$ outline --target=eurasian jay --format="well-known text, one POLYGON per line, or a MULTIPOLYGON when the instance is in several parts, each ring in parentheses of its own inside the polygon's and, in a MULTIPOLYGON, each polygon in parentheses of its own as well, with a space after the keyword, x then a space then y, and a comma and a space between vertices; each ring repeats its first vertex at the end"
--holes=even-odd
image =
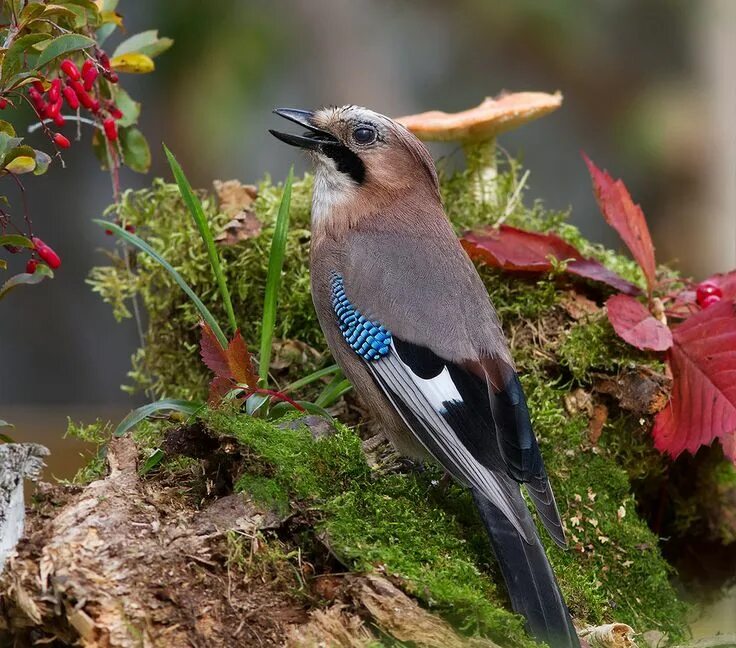
POLYGON ((274 112, 306 129, 303 135, 269 131, 280 140, 310 152, 315 168, 312 208, 311 287, 317 315, 334 358, 400 454, 416 459, 435 458, 454 479, 471 489, 508 589, 513 609, 524 616, 531 634, 557 648, 579 645, 578 638, 519 486, 523 484, 550 536, 561 546, 566 545, 561 521, 531 423, 526 401, 501 325, 477 271, 460 244, 444 212, 434 162, 427 148, 402 125, 363 107, 347 106, 314 111, 279 109, 274 112))

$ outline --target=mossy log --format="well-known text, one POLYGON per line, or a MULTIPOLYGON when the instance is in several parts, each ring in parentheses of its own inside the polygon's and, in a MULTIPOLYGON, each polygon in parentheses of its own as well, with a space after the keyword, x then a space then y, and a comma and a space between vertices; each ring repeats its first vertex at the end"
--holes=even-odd
MULTIPOLYGON (((444 645, 533 646, 519 618, 511 613, 487 540, 466 492, 444 481, 436 466, 420 470, 398 459, 387 447, 365 442, 376 430, 350 394, 333 412, 342 422, 333 433, 314 439, 309 420, 270 422, 229 410, 207 411, 193 424, 175 426, 176 420, 145 422, 134 433, 134 446, 109 446, 113 456, 123 447, 131 456, 108 475, 100 452, 78 478, 89 486, 52 488, 29 519, 29 531, 3 587, 1 624, 25 637, 73 641, 89 633, 91 645, 129 645, 102 642, 109 619, 127 637, 159 637, 168 632, 197 645, 247 645, 256 634, 264 645, 306 645, 329 626, 335 632, 334 646, 435 645, 427 636, 443 637, 444 645), (369 602, 382 591, 430 634, 421 639, 382 614, 383 604, 369 602), (248 519, 269 514, 274 523, 243 526, 231 517, 201 531, 209 515, 232 504, 248 519), (165 448, 168 457, 153 473, 142 478, 134 469, 157 448, 165 448), (117 502, 126 517, 104 516, 110 502, 117 502), (115 544, 96 529, 101 525, 125 540, 115 544), (80 570, 75 547, 79 544, 91 567, 80 570), (45 555, 63 556, 51 564, 45 555)), ((503 321, 529 402, 533 421, 571 545, 565 552, 544 538, 547 553, 579 627, 619 623, 676 644, 686 636, 685 608, 671 581, 676 574, 661 554, 658 533, 686 541, 695 530, 732 543, 730 530, 712 527, 725 519, 711 500, 706 511, 675 467, 653 449, 650 434, 653 415, 666 404, 670 385, 660 360, 628 346, 613 333, 602 307, 610 289, 569 279, 561 271, 544 275, 511 275, 480 266, 480 272, 503 321)), ((198 356, 198 313, 159 266, 143 255, 132 255, 129 265, 113 255, 110 265, 94 269, 89 281, 120 317, 131 316, 130 298, 140 298, 149 318, 146 346, 133 356, 132 389, 144 389, 151 396, 204 398, 209 377, 198 356)), ((265 179, 257 189, 230 182, 219 186, 219 196, 202 191, 206 214, 222 245, 223 264, 240 329, 251 346, 258 338, 269 247, 280 189, 265 179)), ((312 307, 307 267, 311 178, 295 182, 271 378, 278 386, 330 362, 312 307)), ((174 186, 157 180, 150 189, 125 193, 115 215, 132 225, 164 255, 222 322, 226 320, 206 254, 174 186)), ((627 258, 586 241, 562 214, 524 205, 514 162, 497 177, 497 204, 476 204, 465 173, 441 178, 445 206, 458 231, 504 218, 508 224, 557 234, 631 281, 642 283, 639 268, 627 258)), ((729 468, 713 448, 692 459, 704 489, 716 476, 725 503, 733 494, 729 468)), ((111 433, 101 424, 71 430, 104 448, 111 433)), ((659 273, 677 282, 676 273, 661 267, 659 273)))

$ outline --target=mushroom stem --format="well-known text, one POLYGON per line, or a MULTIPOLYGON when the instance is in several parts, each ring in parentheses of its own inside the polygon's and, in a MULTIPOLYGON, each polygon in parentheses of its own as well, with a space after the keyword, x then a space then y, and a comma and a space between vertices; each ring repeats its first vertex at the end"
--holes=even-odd
POLYGON ((470 173, 471 190, 476 200, 485 204, 498 205, 497 184, 496 138, 492 137, 486 140, 466 142, 463 146, 467 167, 470 173))

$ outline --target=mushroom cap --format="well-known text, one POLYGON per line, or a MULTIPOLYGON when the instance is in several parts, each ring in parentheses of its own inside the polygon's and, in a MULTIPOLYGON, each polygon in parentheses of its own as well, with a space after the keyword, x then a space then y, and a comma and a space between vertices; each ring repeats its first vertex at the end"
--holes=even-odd
POLYGON ((396 120, 422 140, 433 141, 460 141, 465 142, 486 140, 494 137, 500 133, 510 130, 551 112, 560 107, 562 103, 562 95, 559 91, 553 94, 538 92, 519 92, 515 93, 502 94, 495 98, 488 97, 476 107, 456 113, 447 113, 440 111, 431 111, 409 116, 401 117, 396 120))

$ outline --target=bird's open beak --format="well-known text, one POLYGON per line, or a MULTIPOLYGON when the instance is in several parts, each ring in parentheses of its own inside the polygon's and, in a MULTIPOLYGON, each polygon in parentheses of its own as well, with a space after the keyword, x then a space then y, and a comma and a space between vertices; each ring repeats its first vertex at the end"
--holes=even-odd
POLYGON ((337 138, 327 132, 312 125, 313 112, 309 111, 294 109, 279 108, 274 110, 274 113, 308 129, 304 135, 299 135, 284 133, 269 129, 270 133, 280 140, 290 145, 299 147, 310 150, 318 150, 322 144, 339 144, 337 138))

